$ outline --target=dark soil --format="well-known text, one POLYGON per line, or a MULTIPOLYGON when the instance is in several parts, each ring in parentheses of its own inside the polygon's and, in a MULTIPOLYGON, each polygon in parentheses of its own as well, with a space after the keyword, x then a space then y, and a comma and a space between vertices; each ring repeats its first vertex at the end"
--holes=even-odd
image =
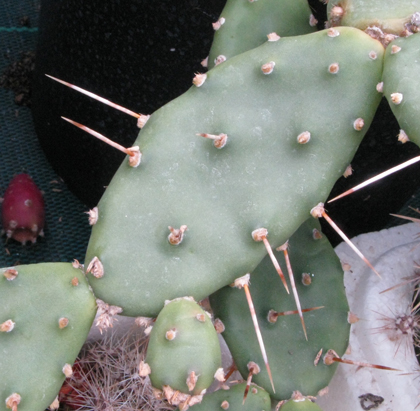
MULTIPOLYGON (((31 86, 33 74, 35 66, 35 52, 31 51, 21 53, 21 57, 18 61, 14 61, 5 69, 0 78, 0 87, 13 91, 15 96, 15 105, 31 107, 31 86)), ((24 24, 30 24, 28 22, 24 24)))

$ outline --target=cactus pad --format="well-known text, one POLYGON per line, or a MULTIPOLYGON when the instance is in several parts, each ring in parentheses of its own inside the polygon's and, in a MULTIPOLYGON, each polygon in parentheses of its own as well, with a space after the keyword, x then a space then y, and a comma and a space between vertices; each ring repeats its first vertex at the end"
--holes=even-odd
POLYGON ((218 21, 213 24, 216 31, 209 56, 208 67, 213 67, 217 58, 221 56, 227 59, 256 47, 267 41, 267 34, 274 32, 280 36, 294 36, 314 32, 315 28, 310 23, 311 12, 306 0, 280 0, 246 1, 228 0, 218 21))
POLYGON ((327 7, 329 23, 334 26, 350 26, 359 28, 361 30, 366 30, 371 34, 387 43, 395 36, 407 35, 405 33, 414 33, 420 22, 420 0, 400 0, 397 2, 393 0, 330 0, 327 7), (391 35, 391 37, 386 38, 387 35, 391 35))
POLYGON ((420 110, 420 35, 416 34, 406 38, 399 38, 395 40, 387 47, 384 61, 383 82, 383 91, 398 122, 401 128, 398 138, 403 143, 409 140, 420 146, 420 120, 418 114, 420 110))
POLYGON ((85 260, 89 281, 97 297, 109 304, 121 307, 125 316, 157 316, 165 301, 188 295, 200 300, 256 267, 266 253, 264 245, 253 240, 250 233, 261 227, 268 229, 268 238, 273 247, 283 244, 308 216, 311 208, 326 199, 334 183, 347 167, 372 119, 381 96, 375 89, 382 72, 383 46, 356 28, 339 28, 296 37, 286 37, 233 57, 201 77, 197 76, 195 83, 205 80, 200 87, 194 86, 184 94, 152 114, 135 143, 142 151, 142 162, 135 169, 125 160, 114 177, 98 205, 98 219, 93 228, 85 260), (204 135, 227 136, 224 147, 219 149, 204 135), (272 62, 275 69, 268 75, 262 68, 272 62))
POLYGON ((0 340, 0 411, 6 411, 6 399, 15 394, 20 395, 19 411, 43 411, 53 402, 66 376, 71 374, 71 367, 87 336, 96 312, 95 300, 82 271, 72 267, 71 263, 42 263, 44 264, 24 265, 0 270, 0 321, 1 325, 0 340))
MULTIPOLYGON (((241 289, 226 287, 211 296, 210 300, 216 317, 221 319, 226 328, 223 334, 238 368, 243 377, 248 373, 247 364, 252 360, 260 366, 261 372, 253 376, 253 381, 267 390, 275 398, 282 400, 290 398, 293 392, 298 390, 305 395, 317 395, 318 391, 326 387, 334 373, 336 365, 328 366, 323 363, 320 349, 324 354, 330 349, 334 349, 340 356, 344 353, 348 344, 350 325, 347 320, 349 310, 344 290, 342 268, 339 260, 325 236, 319 239, 313 238, 313 229, 320 230, 318 221, 309 218, 291 238, 289 244, 289 253, 299 297, 303 309, 323 307, 303 314, 307 330, 308 340, 306 340, 297 314, 280 316, 270 322, 268 316, 271 309, 278 313, 296 310, 293 298, 285 292, 278 274, 267 256, 252 274, 249 288, 251 293, 266 349, 273 377, 276 393, 273 393, 260 351, 244 293, 241 289)), ((277 253, 280 266, 285 267, 282 253, 277 253)))

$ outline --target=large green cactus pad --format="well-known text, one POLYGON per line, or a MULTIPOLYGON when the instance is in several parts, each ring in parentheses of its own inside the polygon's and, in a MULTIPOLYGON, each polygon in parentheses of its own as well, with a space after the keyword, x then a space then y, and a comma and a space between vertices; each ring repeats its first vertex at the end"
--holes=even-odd
POLYGON ((228 0, 222 12, 220 17, 223 23, 216 32, 209 56, 209 67, 213 67, 215 59, 219 56, 223 56, 227 59, 263 44, 267 39, 267 35, 274 32, 281 36, 293 36, 310 33, 315 31, 314 27, 310 25, 310 18, 311 12, 306 0, 280 0, 246 1, 228 0))
POLYGON ((14 326, 12 330, 0 332, 0 411, 6 411, 6 399, 15 392, 21 396, 18 411, 43 411, 53 402, 65 378, 63 367, 67 364, 72 365, 86 339, 96 311, 95 299, 89 288, 83 272, 75 268, 69 263, 44 263, 40 264, 16 266, 18 276, 12 280, 7 280, 3 273, 6 269, 0 269, 0 324, 12 319, 14 326))
MULTIPOLYGON (((331 348, 340 355, 344 353, 348 344, 350 326, 347 320, 349 310, 343 284, 343 271, 339 260, 325 236, 320 239, 313 239, 313 228, 319 229, 319 222, 310 217, 291 238, 289 244, 289 253, 302 309, 324 306, 324 308, 303 314, 308 336, 306 341, 298 315, 279 316, 275 323, 270 323, 267 318, 270 310, 280 312, 297 310, 292 296, 287 294, 270 259, 266 257, 252 274, 249 286, 266 349, 273 377, 276 393, 274 394, 264 365, 244 291, 236 288, 226 287, 211 296, 210 300, 216 317, 220 318, 226 327, 223 335, 233 356, 236 365, 243 376, 248 374, 247 365, 251 360, 260 366, 261 372, 253 376, 253 381, 267 390, 275 398, 282 400, 289 398, 295 390, 305 395, 317 395, 318 391, 327 386, 334 373, 336 365, 327 366, 319 359, 318 365, 313 364, 321 348, 324 354, 331 348), (311 285, 304 285, 301 280, 303 273, 309 274, 311 285)), ((286 274, 283 252, 276 252, 277 257, 286 274)))
POLYGON ((420 34, 416 34, 406 38, 399 38, 395 40, 387 47, 384 61, 383 82, 383 91, 400 126, 403 131, 400 135, 400 139, 404 142, 404 134, 412 141, 420 146, 420 120, 419 116, 420 108, 420 34))
POLYGON ((347 167, 372 119, 381 96, 376 90, 382 71, 383 46, 356 28, 340 28, 266 43, 255 49, 232 58, 208 72, 206 81, 155 112, 142 130, 136 142, 143 154, 141 165, 134 169, 124 160, 98 205, 99 217, 93 228, 84 265, 98 258, 96 277, 89 273, 89 281, 97 297, 110 304, 122 307, 124 315, 156 316, 166 300, 188 295, 200 300, 256 267, 266 253, 264 245, 253 240, 251 232, 260 227, 268 228, 268 238, 274 247, 284 243, 307 217, 311 208, 327 197, 334 183, 347 167), (179 228, 184 225, 188 226, 181 244, 175 246, 168 243, 169 226, 179 228), (196 133, 227 134, 227 145, 219 150, 209 141, 196 133), (272 61, 276 63, 272 74, 263 74, 261 66, 272 61), (298 143, 298 135, 311 133, 310 141, 305 144, 298 143), (365 127, 358 127, 361 118, 365 127))

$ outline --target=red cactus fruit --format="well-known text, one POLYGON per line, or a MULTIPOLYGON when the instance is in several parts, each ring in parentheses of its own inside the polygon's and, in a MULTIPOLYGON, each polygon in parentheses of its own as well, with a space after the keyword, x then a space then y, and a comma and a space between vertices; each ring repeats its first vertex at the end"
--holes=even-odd
POLYGON ((2 215, 3 233, 5 232, 8 238, 12 238, 24 244, 28 241, 35 243, 38 235, 43 236, 43 230, 45 218, 44 200, 42 194, 29 175, 25 174, 19 174, 13 178, 5 192, 2 207, 2 215))

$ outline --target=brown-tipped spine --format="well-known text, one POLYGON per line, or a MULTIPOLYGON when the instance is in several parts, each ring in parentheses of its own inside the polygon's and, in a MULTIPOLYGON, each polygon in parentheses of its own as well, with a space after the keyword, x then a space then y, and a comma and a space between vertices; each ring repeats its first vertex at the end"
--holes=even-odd
POLYGON ((288 294, 290 293, 283 273, 279 264, 274 254, 270 244, 267 238, 268 232, 267 228, 260 228, 255 230, 251 233, 253 240, 257 242, 263 242, 265 247, 276 270, 279 275, 282 282, 288 294))

